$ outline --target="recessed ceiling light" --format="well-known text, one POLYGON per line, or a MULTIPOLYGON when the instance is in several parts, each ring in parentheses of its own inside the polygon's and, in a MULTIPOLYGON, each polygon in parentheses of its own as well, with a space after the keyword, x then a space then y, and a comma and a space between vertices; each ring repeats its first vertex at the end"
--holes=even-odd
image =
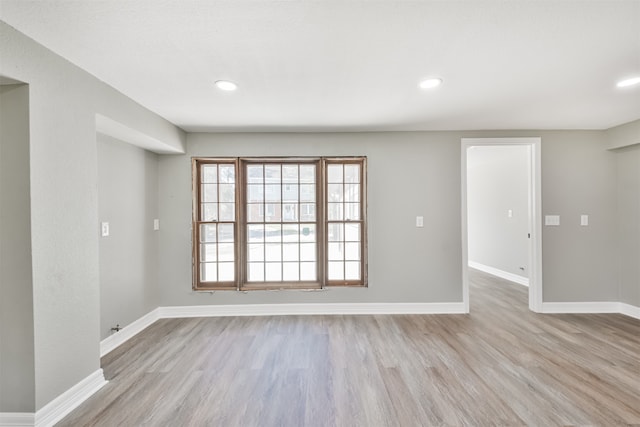
POLYGON ((619 87, 626 87, 638 84, 640 83, 640 77, 634 77, 632 78, 626 79, 618 82, 616 86, 619 87))
POLYGON ((237 89, 237 85, 234 83, 230 81, 223 80, 219 80, 215 82, 216 87, 222 90, 227 91, 233 91, 237 89))
POLYGON ((438 78, 430 78, 423 80, 419 83, 419 87, 423 89, 427 89, 434 88, 442 84, 442 79, 438 78))

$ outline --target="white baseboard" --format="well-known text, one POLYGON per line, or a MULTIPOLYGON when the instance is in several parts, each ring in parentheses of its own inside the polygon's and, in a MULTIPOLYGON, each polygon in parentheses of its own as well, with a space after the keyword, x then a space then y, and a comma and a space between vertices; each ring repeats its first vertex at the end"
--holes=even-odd
POLYGON ((100 357, 104 356, 143 330, 159 319, 160 308, 156 308, 150 312, 126 326, 119 331, 106 338, 100 342, 100 357))
POLYGON ((159 307, 160 318, 209 317, 238 316, 262 316, 285 315, 356 315, 379 314, 465 314, 463 302, 458 303, 337 303, 315 304, 260 304, 236 305, 177 306, 159 307))
POLYGON ((35 427, 49 427, 53 425, 90 397, 105 385, 107 384, 102 369, 99 369, 66 391, 36 412, 35 417, 35 427))
POLYGON ((569 314, 576 314, 580 313, 585 314, 590 314, 621 313, 620 307, 620 303, 616 302, 543 302, 542 307, 542 313, 555 314, 560 314, 564 313, 569 314))
POLYGON ((0 413, 0 427, 24 427, 28 426, 31 427, 35 426, 35 413, 0 413))
POLYGON ((640 307, 639 307, 624 303, 619 303, 620 305, 620 313, 637 319, 640 319, 640 307))
POLYGON ((504 279, 525 286, 529 286, 529 278, 511 273, 492 267, 472 261, 468 261, 468 266, 470 267, 484 272, 504 279))

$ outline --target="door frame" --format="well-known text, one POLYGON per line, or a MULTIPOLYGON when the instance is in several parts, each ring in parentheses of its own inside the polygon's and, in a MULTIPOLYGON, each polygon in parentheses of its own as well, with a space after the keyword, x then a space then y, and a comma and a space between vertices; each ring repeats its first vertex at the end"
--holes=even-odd
POLYGON ((528 204, 529 208, 528 223, 530 236, 529 243, 529 265, 528 272, 529 283, 528 304, 531 311, 542 312, 542 224, 541 181, 541 137, 504 137, 500 138, 461 138, 461 186, 462 190, 461 201, 462 236, 462 271, 464 312, 469 313, 468 242, 467 184, 467 151, 473 146, 525 146, 529 148, 529 161, 528 204))

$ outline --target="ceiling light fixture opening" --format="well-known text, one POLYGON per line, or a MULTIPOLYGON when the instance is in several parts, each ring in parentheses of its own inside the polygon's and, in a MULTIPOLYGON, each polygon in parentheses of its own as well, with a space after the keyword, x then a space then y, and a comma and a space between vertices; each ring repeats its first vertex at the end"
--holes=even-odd
POLYGON ((423 80, 419 83, 419 87, 422 89, 427 89, 434 88, 441 85, 443 81, 439 78, 430 78, 423 80))
POLYGON ((626 87, 636 85, 640 83, 640 76, 636 77, 635 77, 619 81, 616 86, 619 87, 626 87))
POLYGON ((234 91, 238 88, 237 84, 234 83, 230 81, 223 80, 219 80, 215 82, 216 87, 221 90, 228 91, 234 91))

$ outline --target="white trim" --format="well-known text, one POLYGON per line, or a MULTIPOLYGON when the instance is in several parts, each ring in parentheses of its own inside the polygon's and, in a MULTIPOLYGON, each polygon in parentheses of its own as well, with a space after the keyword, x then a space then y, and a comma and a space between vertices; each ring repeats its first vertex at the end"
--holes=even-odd
POLYGON ((0 427, 23 427, 27 426, 32 427, 35 425, 35 415, 32 413, 0 413, 0 427))
POLYGON ((640 319, 640 307, 624 303, 619 303, 620 307, 620 313, 637 319, 640 319))
POLYGON ((367 303, 289 304, 265 304, 231 305, 183 306, 160 307, 160 318, 209 317, 242 316, 304 315, 349 315, 372 314, 456 314, 465 313, 463 304, 459 302, 453 303, 367 303))
POLYGON ((157 308, 126 326, 119 331, 106 338, 100 342, 100 357, 104 356, 134 336, 149 326, 160 318, 159 313, 161 309, 157 308))
POLYGON ((529 281, 528 277, 518 275, 479 263, 472 261, 468 261, 468 266, 470 267, 501 278, 524 286, 529 286, 529 281))
POLYGON ((468 265, 467 182, 467 150, 473 146, 510 146, 521 145, 528 146, 530 155, 529 210, 530 243, 529 256, 529 310, 536 312, 543 312, 542 303, 543 299, 542 290, 542 200, 541 193, 542 189, 541 182, 541 137, 519 137, 515 138, 461 138, 461 221, 463 301, 466 312, 469 312, 469 280, 467 271, 468 265))
POLYGON ((87 377, 63 393, 35 413, 35 425, 38 427, 48 427, 52 426, 90 397, 105 385, 107 384, 102 369, 98 369, 87 377))
POLYGON ((543 313, 556 314, 566 313, 567 314, 575 314, 579 313, 586 314, 615 313, 620 313, 620 303, 616 302, 543 302, 543 313))

